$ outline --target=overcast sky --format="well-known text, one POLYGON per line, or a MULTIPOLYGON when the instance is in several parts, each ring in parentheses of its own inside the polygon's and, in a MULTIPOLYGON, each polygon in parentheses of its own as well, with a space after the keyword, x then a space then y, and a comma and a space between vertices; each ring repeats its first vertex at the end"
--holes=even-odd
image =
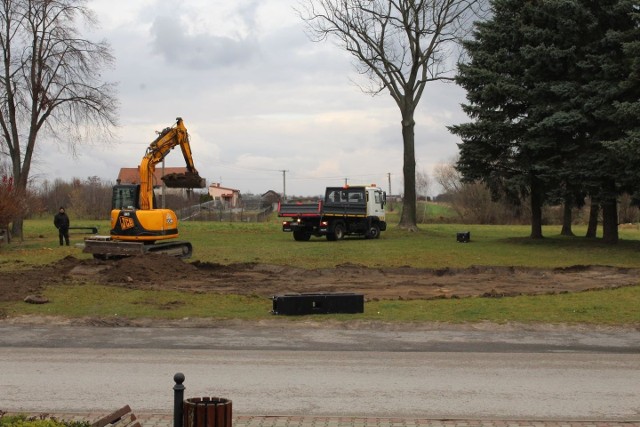
MULTIPOLYGON (((399 110, 387 92, 374 97, 362 92, 353 82, 358 76, 348 55, 332 42, 314 43, 305 35, 305 27, 295 12, 296 0, 89 0, 88 5, 97 15, 101 28, 85 35, 92 40, 107 39, 116 58, 115 68, 104 73, 105 80, 118 83, 119 115, 120 126, 113 143, 77 146, 75 158, 63 145, 42 141, 32 176, 39 180, 97 177, 114 182, 121 167, 136 167, 156 132, 175 123, 175 117, 182 117, 190 135, 195 165, 208 184, 217 182, 245 193, 262 193, 268 190, 283 191, 283 169, 286 173, 286 195, 316 195, 329 185, 376 183, 388 191, 390 173, 392 194, 402 193, 402 141, 399 110)), ((416 158, 418 169, 431 175, 435 164, 450 162, 457 152, 458 139, 447 131, 446 126, 467 121, 459 106, 464 100, 464 91, 453 84, 435 83, 427 86, 416 115, 416 158)), ((185 166, 179 149, 167 155, 166 166, 185 166)), ((439 192, 434 183, 431 195, 439 192)))

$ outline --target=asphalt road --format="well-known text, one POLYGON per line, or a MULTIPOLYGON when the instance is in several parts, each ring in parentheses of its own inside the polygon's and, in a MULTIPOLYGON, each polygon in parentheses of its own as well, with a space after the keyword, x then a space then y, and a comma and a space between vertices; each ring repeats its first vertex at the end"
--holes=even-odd
POLYGON ((283 328, 279 326, 186 328, 136 328, 0 325, 0 410, 38 412, 109 411, 128 403, 137 411, 170 411, 173 406, 173 376, 177 371, 185 374, 186 397, 218 396, 233 400, 234 414, 273 415, 324 415, 446 418, 640 420, 640 332, 632 330, 530 330, 505 328, 403 329, 376 328, 360 329, 283 328))
POLYGON ((339 327, 332 327, 321 324, 306 324, 298 326, 273 322, 250 324, 241 322, 218 323, 200 327, 100 327, 53 325, 14 325, 0 323, 0 347, 82 348, 179 349, 324 351, 441 352, 546 353, 551 352, 615 353, 640 354, 640 330, 633 329, 546 327, 531 328, 494 325, 456 326, 425 326, 355 325, 339 327))

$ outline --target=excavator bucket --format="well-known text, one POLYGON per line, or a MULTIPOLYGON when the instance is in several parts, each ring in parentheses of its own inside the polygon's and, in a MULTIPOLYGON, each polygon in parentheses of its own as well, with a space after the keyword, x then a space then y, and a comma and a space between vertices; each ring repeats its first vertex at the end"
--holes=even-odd
POLYGON ((168 174, 162 177, 162 179, 165 185, 170 188, 206 188, 206 183, 204 178, 203 178, 197 173, 185 172, 187 173, 174 173, 168 174))

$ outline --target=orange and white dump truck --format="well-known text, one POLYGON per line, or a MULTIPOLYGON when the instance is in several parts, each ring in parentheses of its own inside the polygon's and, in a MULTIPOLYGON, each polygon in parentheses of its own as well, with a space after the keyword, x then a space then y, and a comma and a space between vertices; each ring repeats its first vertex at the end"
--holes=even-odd
POLYGON ((283 231, 292 232, 295 241, 308 241, 312 235, 318 237, 325 236, 330 241, 342 240, 346 235, 359 235, 369 239, 379 238, 381 231, 386 231, 385 211, 386 193, 376 186, 366 186, 326 187, 324 200, 314 203, 280 203, 278 209, 278 216, 284 218, 282 225, 283 231))

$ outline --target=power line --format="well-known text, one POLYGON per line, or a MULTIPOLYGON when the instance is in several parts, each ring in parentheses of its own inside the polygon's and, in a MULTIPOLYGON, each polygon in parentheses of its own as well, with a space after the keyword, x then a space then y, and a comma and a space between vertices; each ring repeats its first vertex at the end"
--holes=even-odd
POLYGON ((328 176, 303 176, 291 178, 289 179, 298 180, 314 180, 325 179, 344 180, 346 175, 350 176, 348 179, 356 178, 375 177, 379 177, 381 174, 342 174, 344 175, 328 176))
POLYGON ((222 163, 218 164, 210 164, 210 166, 215 167, 225 167, 235 169, 254 171, 267 172, 280 172, 283 170, 279 169, 257 168, 253 168, 227 164, 222 163))
MULTIPOLYGON (((345 180, 345 175, 349 175, 349 179, 355 178, 378 177, 381 175, 379 174, 342 174, 344 175, 326 176, 310 176, 306 175, 289 177, 289 180, 345 180)), ((276 169, 270 169, 252 168, 232 165, 228 165, 220 164, 221 165, 210 164, 210 166, 214 168, 218 167, 222 167, 259 172, 291 172, 290 170, 276 169)))

